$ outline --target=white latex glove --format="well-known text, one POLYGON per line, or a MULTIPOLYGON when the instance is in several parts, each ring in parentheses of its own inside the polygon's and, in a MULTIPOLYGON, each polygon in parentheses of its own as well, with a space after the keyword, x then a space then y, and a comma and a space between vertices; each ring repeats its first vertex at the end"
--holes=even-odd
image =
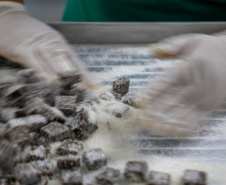
POLYGON ((18 63, 26 67, 35 69, 37 71, 42 75, 46 77, 55 78, 56 73, 64 71, 77 69, 79 72, 83 73, 83 78, 85 82, 89 84, 89 81, 84 69, 76 55, 72 50, 67 42, 63 37, 63 36, 49 26, 30 16, 28 14, 22 4, 13 2, 0 2, 0 27, 1 25, 0 34, 0 54, 8 59, 18 63))
POLYGON ((154 45, 154 56, 160 58, 164 58, 172 56, 185 60, 186 61, 175 67, 160 79, 156 81, 156 84, 148 89, 143 98, 144 109, 144 113, 141 117, 143 125, 161 135, 180 136, 186 136, 191 134, 195 129, 199 121, 221 104, 226 96, 226 36, 213 36, 201 34, 192 34, 188 35, 183 35, 164 40, 158 44, 154 45))

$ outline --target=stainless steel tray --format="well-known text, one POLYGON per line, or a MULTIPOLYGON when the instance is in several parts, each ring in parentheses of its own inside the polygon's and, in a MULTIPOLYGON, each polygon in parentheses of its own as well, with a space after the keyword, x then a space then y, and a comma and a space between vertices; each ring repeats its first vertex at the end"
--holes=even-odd
POLYGON ((161 23, 50 23, 50 25, 59 31, 73 44, 135 44, 141 44, 155 42, 166 37, 180 34, 189 33, 204 33, 208 34, 221 31, 226 29, 226 22, 195 22, 171 23, 166 23, 161 23))
MULTIPOLYGON (((178 61, 168 60, 157 60, 149 55, 149 49, 147 43, 155 42, 162 38, 174 35, 186 33, 211 33, 226 30, 226 23, 95 23, 90 24, 79 23, 50 24, 55 28, 64 34, 67 39, 74 45, 75 50, 80 58, 85 64, 91 73, 100 77, 104 85, 111 85, 112 81, 122 76, 127 76, 131 81, 131 91, 136 92, 143 89, 148 81, 154 79, 164 73, 167 68, 173 66, 178 61)), ((185 169, 193 169, 206 171, 209 176, 209 184, 226 185, 226 104, 225 102, 220 109, 212 113, 202 124, 197 130, 192 137, 186 138, 166 138, 154 135, 149 131, 144 131, 128 138, 136 151, 141 154, 142 158, 148 160, 150 170, 169 172, 172 176, 172 184, 176 185, 181 183, 181 178, 185 169)))

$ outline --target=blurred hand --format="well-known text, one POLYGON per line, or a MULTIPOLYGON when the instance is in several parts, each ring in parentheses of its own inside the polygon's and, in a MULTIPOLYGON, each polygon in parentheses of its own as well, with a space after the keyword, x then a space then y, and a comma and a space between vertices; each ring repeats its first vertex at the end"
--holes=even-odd
POLYGON ((53 29, 45 24, 28 15, 24 8, 22 4, 11 2, 0 2, 0 27, 1 25, 0 34, 1 41, 0 44, 0 55, 5 57, 26 67, 35 69, 37 71, 42 75, 46 77, 55 78, 57 72, 59 72, 76 69, 84 75, 84 79, 89 83, 89 81, 85 75, 85 71, 83 67, 65 39, 64 40, 63 36, 53 29))
POLYGON ((183 35, 164 40, 158 44, 154 45, 154 56, 158 58, 177 57, 185 61, 180 64, 159 79, 154 86, 150 87, 144 95, 143 102, 145 109, 142 119, 144 126, 151 129, 160 135, 181 136, 190 135, 196 127, 198 122, 208 113, 217 108, 224 100, 226 93, 226 36, 213 36, 201 34, 191 34, 189 35, 183 35))

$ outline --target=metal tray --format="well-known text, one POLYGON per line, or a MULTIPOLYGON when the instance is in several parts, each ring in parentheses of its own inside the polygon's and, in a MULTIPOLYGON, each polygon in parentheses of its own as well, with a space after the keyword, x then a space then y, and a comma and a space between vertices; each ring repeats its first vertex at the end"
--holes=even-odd
MULTIPOLYGON (((131 91, 136 92, 142 90, 148 82, 164 73, 169 67, 173 67, 177 61, 169 60, 158 60, 150 56, 148 44, 170 36, 187 33, 204 33, 209 34, 221 31, 226 30, 226 23, 222 22, 216 23, 203 22, 201 23, 50 23, 51 26, 56 29, 64 35, 74 47, 75 51, 91 73, 100 77, 103 84, 111 86, 113 80, 126 75, 131 81, 131 91)), ((171 174, 172 178, 172 185, 180 185, 184 170, 189 169, 201 170, 207 172, 209 185, 226 185, 226 102, 220 109, 215 111, 204 121, 199 129, 190 138, 165 138, 152 134, 151 131, 144 131, 132 136, 127 139, 133 144, 134 150, 141 154, 142 158, 148 161, 150 170, 167 172, 171 174)))
MULTIPOLYGON (((184 170, 189 169, 199 170, 207 172, 209 177, 209 185, 222 185, 226 184, 226 178, 225 176, 226 168, 226 104, 225 102, 220 109, 212 113, 207 119, 203 121, 201 125, 190 138, 166 138, 155 135, 150 131, 145 130, 137 134, 127 138, 135 151, 140 154, 141 159, 148 161, 150 170, 165 172, 170 173, 172 177, 172 185, 179 185, 181 182, 181 178, 183 175, 184 170)), ((154 58, 149 55, 149 49, 148 45, 99 45, 101 44, 93 45, 80 44, 74 46, 75 50, 80 58, 86 65, 89 70, 92 74, 100 77, 102 84, 110 86, 114 80, 122 76, 127 76, 131 81, 131 86, 130 91, 135 92, 142 91, 146 85, 166 71, 169 67, 173 67, 177 61, 171 60, 159 60, 154 58)))
POLYGON ((166 37, 180 34, 191 33, 204 33, 209 34, 221 31, 226 29, 226 22, 182 22, 178 23, 174 22, 150 23, 107 23, 109 22, 103 23, 64 23, 50 23, 50 25, 59 31, 73 44, 135 44, 141 44, 155 42, 166 37))
MULTIPOLYGON (((167 68, 175 65, 175 61, 169 60, 158 60, 150 56, 148 44, 170 36, 187 33, 204 33, 209 34, 221 31, 226 30, 226 22, 217 23, 203 22, 201 23, 55 23, 49 24, 59 31, 72 43, 79 57, 85 64, 91 73, 95 74, 102 77, 102 83, 106 85, 111 85, 112 81, 122 76, 126 76, 131 79, 131 91, 136 92, 143 89, 149 81, 164 73, 167 68)), ((206 171, 208 174, 208 183, 212 185, 226 185, 226 102, 220 109, 215 111, 204 121, 199 129, 190 138, 166 138, 154 135, 149 131, 143 131, 135 136, 131 136, 130 141, 133 145, 134 149, 143 156, 142 158, 148 160, 150 170, 161 171, 171 173, 173 185, 181 184, 181 178, 185 169, 192 169, 206 171)))

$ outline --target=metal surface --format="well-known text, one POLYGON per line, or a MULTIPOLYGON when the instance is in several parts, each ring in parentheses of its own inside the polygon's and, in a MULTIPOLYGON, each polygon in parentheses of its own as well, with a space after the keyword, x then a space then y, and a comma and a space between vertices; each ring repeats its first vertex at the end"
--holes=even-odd
MULTIPOLYGON (((157 136, 149 130, 145 130, 139 133, 126 137, 127 141, 137 153, 141 154, 140 159, 145 160, 149 163, 149 168, 155 171, 166 172, 170 174, 172 178, 171 185, 181 185, 181 178, 183 173, 186 169, 190 169, 208 172, 208 185, 225 185, 226 179, 225 175, 226 171, 226 101, 220 108, 208 116, 190 137, 170 138, 157 136)), ((111 87, 114 80, 124 76, 128 77, 130 80, 130 91, 135 93, 143 90, 149 81, 150 85, 157 77, 163 74, 166 70, 182 61, 168 60, 158 60, 149 55, 150 49, 147 45, 85 45, 76 45, 74 48, 79 57, 85 64, 92 75, 99 78, 102 83, 111 87)))
MULTIPOLYGON (((111 23, 106 23, 78 24, 74 23, 70 24, 65 23, 61 24, 50 24, 55 28, 64 34, 71 43, 76 44, 74 48, 76 52, 92 74, 99 77, 103 84, 111 86, 113 80, 126 75, 131 81, 131 91, 136 92, 144 88, 146 84, 162 74, 170 67, 174 66, 176 61, 168 60, 157 60, 149 55, 150 49, 146 43, 154 42, 169 36, 186 33, 211 33, 226 30, 226 23, 111 23)), ((133 147, 138 153, 142 154, 142 160, 146 159, 149 163, 150 170, 159 171, 170 173, 172 180, 171 184, 176 185, 181 185, 181 178, 185 169, 192 169, 204 171, 208 173, 208 185, 225 185, 226 179, 225 175, 226 171, 226 103, 221 107, 206 118, 200 126, 190 138, 166 138, 155 135, 150 131, 144 131, 128 138, 133 147)))
MULTIPOLYGON (((150 49, 146 43, 153 42, 168 36, 189 32, 210 33, 220 31, 226 29, 226 23, 203 23, 199 24, 183 23, 171 23, 165 24, 161 23, 121 24, 86 24, 73 24, 62 23, 58 24, 51 24, 57 29, 63 33, 71 43, 77 44, 74 47, 75 51, 92 75, 96 77, 105 85, 111 86, 113 81, 122 76, 127 76, 131 81, 130 92, 137 92, 143 90, 148 82, 152 82, 165 71, 180 61, 168 60, 158 60, 149 55, 150 49)), ((226 102, 220 108, 209 115, 189 138, 168 138, 155 135, 149 130, 145 130, 136 134, 127 137, 125 143, 132 147, 133 152, 135 151, 140 154, 139 159, 148 161, 149 166, 149 170, 168 172, 171 176, 171 185, 182 185, 181 180, 184 170, 189 169, 204 171, 208 173, 208 185, 225 185, 226 177, 226 102)), ((12 65, 5 66, 5 70, 1 67, 0 76, 0 81, 8 75, 10 77, 15 76, 16 70, 16 66, 12 65)), ((84 175, 84 184, 91 184, 93 176, 91 172, 84 175)), ((114 167, 124 169, 124 164, 116 165, 114 167)), ((105 137, 109 137, 108 133, 105 137)), ((108 160, 108 165, 111 165, 108 160)), ((119 160, 119 163, 123 162, 119 160)))
POLYGON ((221 31, 226 29, 226 22, 207 22, 193 23, 187 22, 189 23, 50 23, 50 25, 59 31, 73 44, 77 43, 78 44, 129 44, 148 43, 155 42, 166 37, 180 34, 189 33, 204 33, 208 34, 221 31))

